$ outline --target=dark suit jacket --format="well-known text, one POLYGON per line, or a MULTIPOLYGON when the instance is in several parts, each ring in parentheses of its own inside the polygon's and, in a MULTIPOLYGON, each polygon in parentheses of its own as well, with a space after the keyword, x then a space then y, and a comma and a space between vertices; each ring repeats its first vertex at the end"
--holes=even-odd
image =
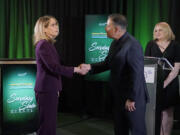
POLYGON ((146 87, 144 73, 144 59, 143 52, 142 48, 140 44, 136 39, 126 32, 119 40, 114 40, 111 45, 110 48, 109 52, 106 58, 103 62, 92 64, 92 69, 90 73, 96 73, 104 71, 110 69, 110 83, 112 91, 113 101, 115 102, 112 102, 116 104, 119 106, 120 104, 124 106, 126 100, 129 99, 136 102, 143 102, 143 101, 147 102, 148 98, 147 88, 146 87))
POLYGON ((74 70, 74 68, 61 65, 59 56, 53 44, 45 40, 42 40, 38 42, 36 46, 36 56, 37 68, 37 72, 36 79, 35 88, 34 88, 36 92, 48 92, 57 93, 57 92, 62 90, 62 86, 61 77, 62 75, 68 77, 72 77, 74 70))

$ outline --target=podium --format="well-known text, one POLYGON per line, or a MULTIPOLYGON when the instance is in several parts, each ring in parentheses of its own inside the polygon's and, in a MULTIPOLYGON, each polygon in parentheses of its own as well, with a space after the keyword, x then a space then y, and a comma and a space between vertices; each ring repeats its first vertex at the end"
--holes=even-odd
POLYGON ((34 91, 34 87, 36 78, 36 63, 34 59, 19 59, 21 60, 13 59, 0 59, 0 89, 1 96, 0 99, 1 99, 0 104, 0 135, 17 135, 35 132, 37 130, 38 126, 38 109, 36 103, 34 91))
POLYGON ((163 71, 166 70, 173 70, 173 66, 170 64, 166 58, 149 57, 145 57, 144 60, 144 71, 147 87, 150 99, 150 101, 147 105, 146 112, 146 119, 147 135, 159 135, 160 133, 161 114, 161 110, 159 105, 161 104, 161 99, 160 95, 163 89, 163 71))

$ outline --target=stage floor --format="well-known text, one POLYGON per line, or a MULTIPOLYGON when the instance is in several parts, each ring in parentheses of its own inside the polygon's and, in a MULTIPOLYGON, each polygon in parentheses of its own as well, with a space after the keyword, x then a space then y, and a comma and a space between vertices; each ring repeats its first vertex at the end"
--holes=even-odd
MULTIPOLYGON (((81 117, 78 115, 73 114, 69 113, 60 113, 58 116, 57 133, 57 135, 114 135, 113 128, 113 123, 111 119, 109 118, 104 118, 86 117, 81 117)), ((171 135, 180 135, 180 129, 174 129, 171 135)), ((35 135, 35 133, 31 133, 33 134, 27 134, 30 135, 35 135)))

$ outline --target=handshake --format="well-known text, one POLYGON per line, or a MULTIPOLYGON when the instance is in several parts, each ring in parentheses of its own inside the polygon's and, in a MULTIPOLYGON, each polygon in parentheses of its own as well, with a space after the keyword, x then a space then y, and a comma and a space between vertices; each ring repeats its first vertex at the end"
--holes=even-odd
POLYGON ((79 74, 82 75, 86 75, 91 69, 91 65, 89 64, 80 64, 79 66, 74 68, 74 72, 79 74))

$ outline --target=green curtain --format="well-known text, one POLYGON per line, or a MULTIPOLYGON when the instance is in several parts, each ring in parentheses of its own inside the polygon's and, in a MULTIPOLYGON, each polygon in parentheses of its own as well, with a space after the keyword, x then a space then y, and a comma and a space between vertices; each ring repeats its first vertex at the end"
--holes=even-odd
POLYGON ((42 14, 41 7, 38 7, 38 11, 36 7, 37 6, 32 6, 38 4, 38 1, 36 2, 32 0, 1 0, 0 3, 0 16, 1 20, 0 27, 0 58, 33 58, 34 56, 34 49, 32 41, 33 29, 36 19, 42 14))
POLYGON ((2 8, 5 6, 3 2, 4 1, 0 1, 0 55, 1 59, 3 57, 5 57, 5 48, 6 50, 5 45, 5 37, 6 33, 5 26, 5 8, 2 8))
POLYGON ((168 4, 169 6, 169 1, 167 0, 162 1, 160 0, 128 0, 127 5, 127 16, 129 23, 128 31, 134 35, 141 43, 143 47, 144 50, 148 41, 152 40, 153 34, 153 30, 156 23, 163 21, 168 22, 169 18, 169 10, 168 4))
MULTIPOLYGON (((160 21, 168 21, 169 13, 169 5, 168 0, 97 0, 85 0, 87 1, 79 0, 33 0, 0 0, 0 58, 34 58, 34 48, 32 42, 32 38, 34 25, 38 17, 45 14, 50 14, 61 18, 64 16, 71 18, 72 17, 77 17, 81 18, 80 21, 83 21, 84 14, 102 14, 121 13, 126 15, 129 23, 128 30, 131 34, 135 36, 141 43, 144 49, 148 41, 152 39, 152 32, 155 24, 160 21)), ((64 37, 64 40, 68 39, 68 37, 64 37)), ((84 46, 83 45, 79 46, 80 47, 84 46)))

